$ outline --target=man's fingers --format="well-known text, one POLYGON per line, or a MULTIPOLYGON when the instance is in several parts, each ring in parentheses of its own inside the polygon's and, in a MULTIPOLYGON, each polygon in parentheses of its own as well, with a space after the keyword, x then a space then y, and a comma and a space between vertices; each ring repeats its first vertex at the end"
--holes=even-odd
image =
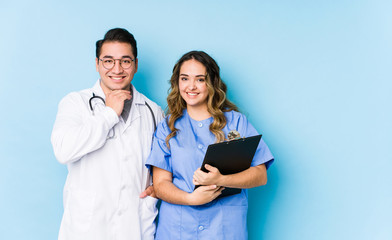
POLYGON ((114 90, 109 93, 112 94, 125 93, 129 94, 132 93, 128 90, 114 90))
POLYGON ((124 90, 115 90, 107 93, 105 93, 106 97, 106 106, 110 107, 116 112, 118 116, 120 116, 122 111, 123 111, 124 105, 124 101, 128 99, 128 100, 132 98, 130 91, 124 90))
POLYGON ((148 187, 145 191, 147 195, 151 195, 154 194, 154 188, 152 185, 148 187))
POLYGON ((116 90, 112 92, 108 95, 108 97, 112 97, 122 99, 131 99, 132 96, 131 95, 129 91, 121 90, 116 90))
POLYGON ((138 196, 141 198, 145 198, 147 195, 145 191, 144 191, 138 196))
POLYGON ((153 186, 149 186, 147 189, 140 194, 140 198, 145 198, 146 196, 150 196, 155 197, 154 190, 153 186))
POLYGON ((131 97, 131 92, 126 90, 114 90, 112 91, 107 93, 106 96, 109 97, 121 97, 121 96, 129 98, 127 97, 131 97))

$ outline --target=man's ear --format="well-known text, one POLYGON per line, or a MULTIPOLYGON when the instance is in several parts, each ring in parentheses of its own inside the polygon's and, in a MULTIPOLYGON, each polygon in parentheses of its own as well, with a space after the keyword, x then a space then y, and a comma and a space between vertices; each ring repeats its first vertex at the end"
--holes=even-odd
POLYGON ((138 68, 138 58, 135 58, 135 74, 137 72, 138 68))
POLYGON ((98 58, 94 59, 96 60, 96 71, 99 72, 99 67, 98 69, 99 65, 99 59, 98 58))

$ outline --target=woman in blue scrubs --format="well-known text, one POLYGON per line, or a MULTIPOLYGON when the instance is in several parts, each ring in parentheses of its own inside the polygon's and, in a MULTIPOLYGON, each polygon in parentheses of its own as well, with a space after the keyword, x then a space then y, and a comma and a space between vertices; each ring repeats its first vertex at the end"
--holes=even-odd
POLYGON ((266 144, 261 139, 250 168, 239 173, 230 175, 222 175, 217 168, 207 165, 208 174, 200 170, 208 145, 226 140, 228 133, 232 130, 238 131, 243 138, 259 134, 243 114, 239 113, 237 107, 226 98, 226 86, 220 77, 219 68, 214 59, 204 52, 200 51, 191 51, 182 56, 174 66, 169 96, 167 97, 168 107, 168 116, 158 126, 154 137, 152 151, 147 161, 146 165, 153 168, 153 182, 156 195, 163 200, 160 209, 156 239, 237 239, 247 239, 247 219, 248 197, 246 189, 264 185, 267 181, 267 169, 273 161, 273 157, 266 144), (241 193, 216 199, 225 187, 242 188, 241 193), (203 185, 195 190, 195 185, 203 185))

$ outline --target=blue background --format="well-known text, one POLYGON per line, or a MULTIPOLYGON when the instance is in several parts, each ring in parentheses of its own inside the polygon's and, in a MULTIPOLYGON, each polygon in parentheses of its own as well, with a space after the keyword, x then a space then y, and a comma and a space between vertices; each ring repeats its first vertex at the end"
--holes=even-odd
POLYGON ((217 60, 229 90, 229 96, 262 134, 277 160, 268 171, 269 181, 266 186, 250 190, 250 205, 248 219, 249 239, 285 240, 302 239, 392 239, 392 125, 391 103, 392 99, 392 2, 384 0, 294 1, 283 0, 267 1, 145 1, 93 1, 84 3, 75 0, 57 1, 0 1, 0 100, 1 104, 0 147, 0 239, 56 239, 62 214, 62 190, 67 172, 66 167, 55 160, 50 142, 50 135, 60 99, 69 92, 91 87, 98 78, 95 68, 95 41, 102 38, 107 30, 114 27, 124 27, 133 33, 138 41, 139 59, 139 70, 133 82, 138 89, 164 108, 172 68, 179 57, 186 52, 194 49, 206 51, 217 60))

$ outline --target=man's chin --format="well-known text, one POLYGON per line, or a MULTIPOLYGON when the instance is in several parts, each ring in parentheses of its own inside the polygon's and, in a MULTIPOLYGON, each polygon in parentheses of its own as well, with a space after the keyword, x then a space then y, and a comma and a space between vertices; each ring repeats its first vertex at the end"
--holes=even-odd
POLYGON ((100 84, 102 88, 102 89, 107 90, 113 91, 118 90, 126 90, 130 91, 131 90, 130 85, 131 87, 131 83, 130 81, 127 85, 125 82, 117 83, 110 81, 110 79, 105 79, 105 81, 101 80, 100 84))
POLYGON ((130 88, 131 84, 129 84, 125 86, 115 86, 112 88, 111 89, 112 91, 119 90, 125 90, 130 91, 130 88))

